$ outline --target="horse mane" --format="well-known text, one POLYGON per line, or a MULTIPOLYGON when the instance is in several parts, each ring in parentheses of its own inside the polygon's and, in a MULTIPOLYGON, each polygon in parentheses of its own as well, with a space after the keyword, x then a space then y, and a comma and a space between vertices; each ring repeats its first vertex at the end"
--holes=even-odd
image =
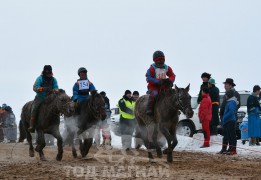
POLYGON ((58 96, 62 94, 65 94, 65 90, 61 89, 58 89, 58 91, 50 91, 45 100, 45 103, 48 104, 52 102, 53 102, 54 99, 58 96))

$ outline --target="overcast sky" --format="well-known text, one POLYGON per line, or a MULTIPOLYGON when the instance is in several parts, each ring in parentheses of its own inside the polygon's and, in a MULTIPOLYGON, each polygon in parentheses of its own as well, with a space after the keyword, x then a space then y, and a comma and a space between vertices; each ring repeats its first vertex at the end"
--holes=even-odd
POLYGON ((105 90, 111 101, 111 107, 114 107, 127 88, 132 91, 137 90, 143 95, 146 91, 145 73, 152 62, 152 55, 155 50, 161 50, 165 53, 167 65, 171 66, 176 76, 176 84, 180 87, 184 87, 191 83, 191 95, 196 95, 202 82, 200 76, 205 71, 211 73, 221 91, 225 90, 222 83, 228 77, 233 78, 236 84, 236 90, 251 90, 255 84, 261 84, 260 70, 261 66, 261 0, 255 0, 70 0, 0 0, 0 83, 0 104, 6 103, 12 107, 19 121, 22 106, 28 101, 34 99, 35 94, 32 88, 35 80, 40 74, 44 65, 48 64, 52 65, 54 74, 58 81, 59 87, 65 89, 68 95, 72 96, 72 87, 78 78, 77 71, 79 67, 86 67, 88 71, 88 76, 99 91, 105 90))

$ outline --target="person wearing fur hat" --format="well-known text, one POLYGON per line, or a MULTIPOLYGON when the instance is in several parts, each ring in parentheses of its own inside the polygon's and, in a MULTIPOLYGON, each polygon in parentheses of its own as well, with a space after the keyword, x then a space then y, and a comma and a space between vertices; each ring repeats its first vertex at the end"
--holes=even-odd
POLYGON ((206 72, 204 72, 203 74, 202 72, 201 78, 203 82, 200 87, 200 90, 198 94, 198 98, 197 101, 199 105, 202 99, 202 90, 204 87, 208 87, 208 82, 211 77, 211 74, 210 74, 206 72))
POLYGON ((229 90, 226 92, 226 96, 227 102, 226 101, 225 111, 222 119, 223 133, 223 137, 222 148, 220 152, 217 153, 219 154, 223 154, 232 155, 237 154, 236 148, 237 144, 236 133, 236 114, 237 106, 238 102, 234 95, 234 91, 233 90, 229 90), (227 146, 229 145, 229 147, 227 150, 227 146))
POLYGON ((210 78, 208 82, 208 84, 209 92, 212 103, 212 118, 210 124, 210 134, 213 135, 217 135, 217 127, 220 123, 219 116, 219 87, 218 89, 215 85, 216 83, 214 78, 210 78))
POLYGON ((56 79, 56 78, 53 77, 53 74, 51 65, 45 65, 43 69, 42 73, 36 80, 33 86, 33 89, 36 93, 36 95, 32 105, 31 113, 30 126, 28 129, 30 132, 34 132, 35 128, 36 119, 38 112, 40 106, 46 98, 47 94, 52 91, 54 90, 58 90, 58 83, 56 79))
MULTIPOLYGON (((235 89, 236 84, 235 84, 233 79, 232 78, 228 78, 224 81, 226 82, 223 82, 225 90, 225 91, 232 90, 233 90, 236 98, 238 102, 237 106, 236 117, 237 119, 237 112, 241 105, 240 96, 239 94, 235 89)), ((221 106, 220 105, 220 110, 219 115, 220 113, 220 119, 222 119, 225 109, 226 101, 227 98, 224 96, 223 95, 223 100, 221 106)))
POLYGON ((153 115, 153 109, 155 100, 160 90, 163 91, 172 87, 175 80, 175 75, 171 67, 165 64, 165 56, 163 52, 161 51, 155 51, 153 55, 153 60, 154 62, 147 71, 146 75, 146 79, 148 84, 148 90, 149 98, 147 106, 146 114, 149 115, 153 115))
POLYGON ((247 102, 248 123, 248 134, 250 139, 249 140, 249 145, 252 146, 256 144, 256 145, 260 145, 259 140, 260 137, 261 139, 261 122, 260 118, 259 113, 261 110, 261 108, 259 102, 260 89, 261 89, 259 85, 255 85, 253 88, 253 93, 248 97, 247 102))
POLYGON ((134 132, 136 122, 135 121, 134 111, 135 103, 133 100, 131 91, 130 90, 126 90, 123 97, 119 100, 118 105, 120 113, 120 130, 121 134, 122 148, 125 150, 130 150, 132 142, 132 136, 134 132))
POLYGON ((88 99, 90 91, 95 90, 95 88, 94 84, 90 81, 89 80, 87 76, 87 69, 83 67, 82 67, 78 69, 78 76, 80 77, 74 85, 73 88, 73 100, 74 102, 78 102, 80 103, 88 99))

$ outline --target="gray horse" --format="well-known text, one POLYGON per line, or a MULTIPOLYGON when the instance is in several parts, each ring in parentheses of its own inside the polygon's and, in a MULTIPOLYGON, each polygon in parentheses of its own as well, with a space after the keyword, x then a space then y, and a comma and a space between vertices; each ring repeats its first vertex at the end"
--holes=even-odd
POLYGON ((91 91, 91 96, 85 101, 81 102, 78 106, 77 111, 78 111, 74 116, 68 117, 65 116, 64 120, 66 125, 65 127, 67 135, 66 134, 65 141, 69 143, 68 144, 72 146, 72 153, 74 158, 76 158, 77 154, 74 142, 74 138, 75 134, 79 137, 80 151, 82 157, 86 157, 92 145, 93 141, 94 132, 99 119, 104 120, 105 120, 106 116, 105 103, 103 97, 95 90, 96 91, 91 91))
MULTIPOLYGON (((58 92, 53 92, 49 95, 47 97, 44 103, 40 107, 38 114, 36 123, 37 141, 37 145, 35 151, 39 153, 40 159, 44 161, 46 159, 43 152, 43 148, 45 147, 45 140, 44 133, 51 134, 57 139, 58 153, 55 159, 59 161, 62 159, 63 151, 63 146, 62 148, 63 140, 59 131, 60 119, 60 115, 61 113, 67 116, 71 116, 73 110, 70 105, 70 98, 65 92, 65 91, 60 89, 58 92)), ((29 156, 34 158, 34 151, 32 143, 32 137, 28 129, 30 121, 31 113, 31 109, 33 101, 29 101, 23 106, 21 116, 21 121, 24 128, 23 130, 26 132, 26 137, 29 144, 29 156)), ((23 138, 18 138, 21 139, 23 138)))
POLYGON ((155 147, 157 152, 157 157, 162 157, 162 152, 158 140, 158 134, 161 133, 167 138, 168 147, 166 150, 168 163, 173 161, 172 153, 178 142, 176 135, 176 127, 178 122, 179 110, 180 110, 190 119, 193 115, 193 111, 191 105, 191 97, 188 92, 190 85, 185 88, 179 88, 175 85, 175 89, 170 89, 159 93, 154 108, 154 116, 150 116, 146 115, 146 107, 149 95, 145 95, 140 97, 137 101, 135 107, 135 114, 141 135, 141 136, 148 151, 148 156, 150 160, 153 159, 152 152, 151 154, 151 149, 155 147))

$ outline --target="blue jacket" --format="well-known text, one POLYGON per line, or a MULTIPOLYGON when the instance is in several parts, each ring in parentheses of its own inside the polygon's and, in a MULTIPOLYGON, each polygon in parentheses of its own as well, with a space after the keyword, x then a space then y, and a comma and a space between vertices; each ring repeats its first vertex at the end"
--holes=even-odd
POLYGON ((48 93, 43 91, 42 92, 41 87, 49 87, 53 90, 58 90, 58 83, 56 79, 56 78, 53 77, 53 78, 54 79, 49 82, 44 81, 43 77, 41 74, 36 80, 33 86, 33 90, 38 94, 36 96, 41 98, 45 98, 47 94, 48 93))
POLYGON ((228 99, 226 103, 225 110, 223 117, 222 122, 223 125, 230 121, 236 121, 236 117, 237 103, 237 99, 235 97, 231 97, 233 98, 228 99))
POLYGON ((248 135, 248 121, 243 121, 239 126, 239 128, 241 132, 241 139, 243 140, 247 140, 249 138, 248 135))
POLYGON ((73 89, 73 101, 76 101, 81 102, 89 98, 89 92, 93 90, 95 90, 95 86, 88 80, 80 80, 80 79, 74 84, 73 89))

